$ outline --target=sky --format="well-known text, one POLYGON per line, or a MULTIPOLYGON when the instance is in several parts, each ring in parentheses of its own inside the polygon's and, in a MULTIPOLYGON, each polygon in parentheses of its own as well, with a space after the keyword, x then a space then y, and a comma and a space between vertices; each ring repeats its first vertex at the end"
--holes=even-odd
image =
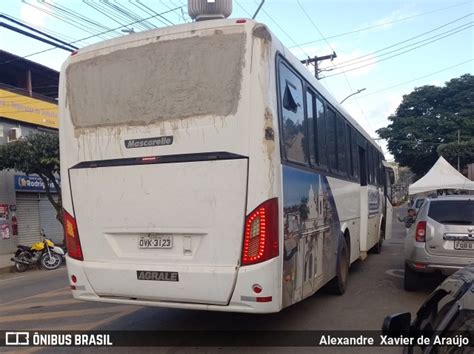
MULTIPOLYGON (((403 97, 422 85, 442 86, 447 81, 466 73, 474 74, 474 0, 325 0, 266 0, 256 19, 266 24, 275 35, 299 58, 304 59, 310 56, 324 56, 336 51, 337 57, 332 61, 327 60, 320 63, 320 82, 340 101, 358 90, 365 89, 346 100, 342 105, 369 133, 372 137, 377 138, 376 130, 389 124, 388 117, 395 112, 403 97)), ((0 0, 0 12, 55 35, 69 43, 74 41, 78 47, 97 42, 109 37, 110 33, 114 36, 127 35, 121 28, 133 28, 136 32, 146 30, 138 24, 123 27, 132 21, 117 17, 109 18, 102 13, 111 10, 98 0, 0 0), (69 18, 69 23, 62 21, 63 10, 74 11, 98 24, 90 24, 90 28, 77 28, 69 18), (120 29, 102 36, 93 36, 110 28, 120 29), (91 36, 89 40, 76 41, 91 36)), ((60 49, 55 49, 34 55, 30 55, 53 47, 0 27, 0 49, 22 56, 57 70, 70 53, 60 49)), ((150 25, 161 27, 190 21, 187 12, 185 0, 117 0, 109 2, 124 5, 142 18, 169 11, 160 21, 156 17, 150 20, 150 25)), ((251 17, 258 7, 260 0, 234 0, 232 17, 251 17)), ((383 149, 387 152, 384 141, 379 141, 383 149)))

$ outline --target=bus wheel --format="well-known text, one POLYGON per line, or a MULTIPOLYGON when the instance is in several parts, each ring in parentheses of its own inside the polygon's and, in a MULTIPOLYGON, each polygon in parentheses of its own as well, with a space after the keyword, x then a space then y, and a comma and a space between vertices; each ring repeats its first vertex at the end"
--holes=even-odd
POLYGON ((339 244, 338 255, 338 260, 336 272, 336 277, 329 282, 328 286, 328 290, 332 293, 338 295, 342 295, 345 293, 346 289, 349 272, 349 256, 348 247, 344 238, 342 238, 339 244))

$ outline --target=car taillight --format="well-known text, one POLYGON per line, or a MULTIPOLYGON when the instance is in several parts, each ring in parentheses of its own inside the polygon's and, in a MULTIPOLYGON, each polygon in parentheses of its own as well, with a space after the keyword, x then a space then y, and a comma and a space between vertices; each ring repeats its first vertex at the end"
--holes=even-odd
POLYGON ((425 242, 426 232, 426 221, 419 221, 416 226, 415 239, 418 242, 425 242))
POLYGON ((72 258, 83 261, 83 255, 77 227, 76 221, 68 212, 64 210, 64 229, 68 255, 72 258))
POLYGON ((242 265, 249 265, 262 262, 278 256, 279 252, 278 231, 278 199, 274 198, 264 202, 260 205, 246 217, 244 233, 244 240, 242 254, 242 265))

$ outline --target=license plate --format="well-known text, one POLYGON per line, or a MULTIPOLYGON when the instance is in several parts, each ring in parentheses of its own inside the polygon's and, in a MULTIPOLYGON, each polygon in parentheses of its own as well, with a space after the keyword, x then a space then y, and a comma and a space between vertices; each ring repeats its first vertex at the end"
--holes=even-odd
POLYGON ((454 248, 457 250, 474 250, 474 241, 469 241, 455 240, 454 243, 454 248))
POLYGON ((143 249, 169 249, 173 247, 173 239, 171 235, 157 235, 152 234, 144 236, 140 236, 138 240, 138 248, 143 249))

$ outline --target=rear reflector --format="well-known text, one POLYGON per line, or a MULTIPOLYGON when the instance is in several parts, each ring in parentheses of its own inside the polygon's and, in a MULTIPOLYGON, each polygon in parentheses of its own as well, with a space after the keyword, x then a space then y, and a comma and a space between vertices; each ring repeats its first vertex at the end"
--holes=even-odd
POLYGON ((425 269, 427 266, 424 264, 418 263, 416 263, 414 264, 415 268, 420 269, 425 269))
POLYGON ((242 254, 242 265, 249 265, 262 262, 278 256, 279 252, 278 233, 278 198, 273 198, 261 204, 247 216, 245 224, 244 235, 244 240, 242 254))
POLYGON ((426 221, 419 221, 416 226, 415 240, 418 242, 425 242, 426 238, 426 221))
POLYGON ((257 284, 254 284, 252 287, 252 289, 254 292, 258 294, 261 293, 263 289, 261 285, 257 284))
POLYGON ((78 260, 83 260, 82 248, 81 247, 76 221, 66 210, 63 210, 64 218, 64 231, 65 235, 68 254, 71 258, 78 260))
POLYGON ((269 296, 265 297, 256 297, 256 302, 271 302, 272 300, 272 296, 269 296))

